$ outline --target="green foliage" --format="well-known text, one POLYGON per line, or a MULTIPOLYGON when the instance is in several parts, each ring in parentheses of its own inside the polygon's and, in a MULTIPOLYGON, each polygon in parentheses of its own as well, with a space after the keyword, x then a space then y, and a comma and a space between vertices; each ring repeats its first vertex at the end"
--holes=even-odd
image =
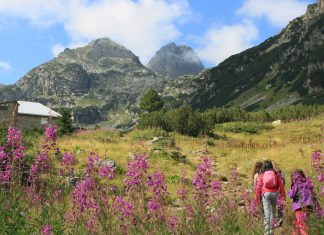
POLYGON ((159 150, 155 149, 155 151, 152 151, 151 154, 153 157, 160 158, 171 159, 178 163, 187 163, 187 157, 181 153, 177 151, 173 151, 169 152, 162 149, 163 150, 157 149, 159 150))
POLYGON ((293 119, 303 119, 317 116, 324 111, 324 106, 306 105, 299 104, 287 106, 269 112, 265 111, 249 112, 241 108, 236 106, 228 108, 219 108, 207 109, 205 112, 193 111, 190 106, 184 106, 179 108, 166 111, 162 110, 142 115, 138 122, 138 126, 140 129, 153 128, 161 128, 168 132, 177 132, 181 134, 196 137, 200 135, 213 135, 213 130, 216 124, 232 122, 239 122, 238 124, 220 125, 216 127, 228 129, 228 131, 241 132, 256 133, 261 130, 267 130, 269 125, 264 123, 279 119, 285 121, 293 119))
POLYGON ((247 122, 228 122, 230 123, 217 124, 215 127, 216 129, 221 130, 227 132, 241 133, 244 132, 254 134, 264 130, 268 130, 273 129, 273 126, 271 124, 267 123, 263 123, 247 122))
POLYGON ((71 110, 70 110, 67 108, 61 108, 60 107, 59 112, 61 115, 61 116, 57 121, 57 122, 59 129, 59 133, 60 135, 71 134, 73 131, 73 129, 71 115, 71 110))
POLYGON ((281 108, 271 111, 270 114, 272 118, 273 119, 278 120, 276 119, 287 121, 293 119, 303 119, 311 117, 315 117, 319 115, 320 113, 324 112, 324 107, 322 106, 308 105, 297 104, 299 105, 289 106, 285 106, 281 108))
POLYGON ((148 113, 162 109, 164 104, 161 98, 158 94, 154 89, 151 89, 147 90, 141 99, 140 103, 140 107, 143 111, 150 112, 148 113))

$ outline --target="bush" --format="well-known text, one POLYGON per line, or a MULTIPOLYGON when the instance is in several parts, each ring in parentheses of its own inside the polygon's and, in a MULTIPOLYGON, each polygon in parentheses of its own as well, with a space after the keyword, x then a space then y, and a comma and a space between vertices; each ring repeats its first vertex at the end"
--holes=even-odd
POLYGON ((242 133, 243 132, 254 134, 264 130, 269 130, 275 128, 269 123, 264 123, 244 122, 229 122, 231 123, 217 124, 215 127, 216 129, 225 131, 226 132, 242 133))

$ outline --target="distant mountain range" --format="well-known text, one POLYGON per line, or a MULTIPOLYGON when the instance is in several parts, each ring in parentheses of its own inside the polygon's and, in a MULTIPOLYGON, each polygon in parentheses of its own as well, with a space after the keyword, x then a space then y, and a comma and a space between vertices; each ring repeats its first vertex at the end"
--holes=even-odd
POLYGON ((53 107, 66 106, 73 108, 77 122, 85 124, 97 123, 109 119, 120 119, 120 112, 131 113, 135 112, 141 96, 149 88, 153 88, 163 95, 168 107, 177 107, 183 104, 191 104, 194 108, 203 109, 220 106, 239 105, 249 110, 270 109, 298 102, 309 103, 324 103, 324 14, 319 12, 315 4, 309 6, 306 14, 292 21, 277 35, 256 46, 229 58, 214 68, 204 69, 199 58, 192 49, 184 45, 178 46, 173 43, 166 45, 160 49, 145 67, 131 51, 120 45, 106 38, 96 40, 83 47, 75 49, 66 49, 56 58, 31 70, 15 84, 0 88, 0 101, 15 99, 35 101, 39 101, 45 104, 49 104, 53 107))
POLYGON ((0 83, 0 88, 5 86, 5 85, 0 83))

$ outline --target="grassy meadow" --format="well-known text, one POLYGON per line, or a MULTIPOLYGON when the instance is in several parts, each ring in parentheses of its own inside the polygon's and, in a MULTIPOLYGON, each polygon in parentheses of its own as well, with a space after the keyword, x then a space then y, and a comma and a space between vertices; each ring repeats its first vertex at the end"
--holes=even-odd
MULTIPOLYGON (((0 234, 173 234, 263 234, 262 215, 254 203, 252 191, 252 172, 255 162, 268 159, 275 161, 286 175, 286 193, 290 186, 290 174, 293 169, 300 168, 311 177, 316 186, 318 195, 320 195, 320 184, 311 162, 313 151, 320 150, 324 153, 323 115, 308 120, 285 123, 253 133, 232 133, 216 127, 213 137, 202 136, 194 138, 174 133, 168 133, 160 129, 138 129, 125 133, 101 128, 94 130, 83 130, 68 136, 55 138, 56 129, 52 127, 45 129, 45 137, 27 132, 22 132, 22 138, 13 130, 9 130, 8 140, 0 150, 0 156, 4 160, 6 168, 1 171, 2 180, 0 207, 0 234), (113 172, 101 160, 113 160, 117 166, 113 172), (75 185, 67 184, 66 177, 70 175, 79 179, 75 185), (28 182, 21 172, 29 161, 28 182), (20 148, 20 143, 25 144, 26 148, 20 148), (27 159, 23 159, 22 151, 27 159), (8 171, 11 176, 6 178, 8 171)), ((284 225, 276 230, 274 234, 291 234, 294 215, 291 209, 291 199, 287 198, 284 225)), ((310 220, 309 234, 319 234, 324 231, 322 218, 315 218, 310 220)), ((323 207, 323 196, 319 196, 323 207)))
MULTIPOLYGON (((157 129, 137 130, 124 134, 118 132, 101 129, 91 131, 87 131, 58 139, 58 146, 63 150, 72 149, 77 158, 76 169, 83 170, 86 163, 86 158, 90 151, 96 152, 101 158, 113 160, 125 171, 126 167, 128 156, 141 152, 145 152, 150 153, 149 163, 151 171, 163 171, 168 179, 174 176, 181 176, 185 170, 188 178, 192 178, 199 162, 203 156, 210 157, 215 164, 213 169, 216 177, 223 177, 230 178, 231 170, 235 166, 246 187, 251 187, 251 176, 253 167, 255 162, 269 159, 275 161, 284 172, 288 180, 291 171, 296 168, 301 168, 308 176, 311 172, 310 157, 312 151, 317 150, 324 150, 322 131, 324 115, 315 119, 304 121, 284 123, 275 127, 274 129, 255 134, 222 132, 218 131, 215 132, 216 138, 204 137, 196 138, 180 135, 176 133, 170 133, 157 129), (159 152, 179 152, 187 158, 187 163, 180 163, 168 157, 163 157, 159 152), (153 143, 149 143, 153 138, 163 136, 162 139, 153 143), (170 147, 169 141, 174 142, 170 147)), ((123 183, 123 177, 117 177, 116 181, 121 184, 123 183)), ((175 183, 169 183, 168 186, 171 190, 175 183)), ((287 182, 286 189, 290 188, 287 182)))

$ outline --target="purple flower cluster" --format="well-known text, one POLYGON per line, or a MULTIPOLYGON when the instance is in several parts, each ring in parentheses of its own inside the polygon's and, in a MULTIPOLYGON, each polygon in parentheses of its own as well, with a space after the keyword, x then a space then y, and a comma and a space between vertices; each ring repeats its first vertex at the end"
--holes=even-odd
POLYGON ((87 164, 86 171, 85 171, 87 175, 93 175, 91 174, 98 175, 102 178, 107 178, 110 180, 112 180, 115 176, 115 172, 113 168, 109 166, 101 159, 95 153, 91 152, 87 159, 87 164))
POLYGON ((99 174, 101 178, 108 178, 110 180, 114 179, 115 175, 114 169, 107 165, 102 163, 101 165, 100 163, 99 170, 99 174))
POLYGON ((143 178, 145 173, 146 175, 148 169, 147 156, 145 155, 137 155, 134 161, 132 161, 128 160, 127 165, 127 170, 125 182, 126 184, 126 190, 129 191, 140 191, 143 186, 143 178))
POLYGON ((75 188, 72 193, 73 210, 76 211, 83 213, 87 210, 92 210, 90 209, 98 210, 98 204, 94 196, 94 193, 96 188, 95 181, 90 177, 86 177, 86 179, 82 181, 77 182, 77 184, 75 188))
POLYGON ((150 176, 148 176, 148 180, 146 184, 148 189, 152 192, 152 197, 158 200, 159 200, 167 196, 168 195, 167 188, 165 180, 165 177, 163 173, 155 172, 154 173, 153 178, 150 176))
POLYGON ((50 225, 46 225, 42 228, 41 233, 43 235, 53 235, 52 228, 52 226, 50 225))
POLYGON ((202 158, 203 162, 199 164, 195 176, 193 180, 193 185, 195 189, 195 196, 196 200, 200 200, 205 198, 208 197, 208 190, 210 187, 211 181, 210 176, 211 178, 211 160, 208 158, 202 158))
POLYGON ((39 174, 44 172, 48 170, 49 169, 48 158, 48 150, 44 148, 36 158, 35 162, 31 165, 30 169, 29 180, 32 181, 36 181, 39 174))
POLYGON ((58 129, 56 125, 49 125, 51 126, 46 126, 45 129, 45 140, 46 144, 48 142, 55 142, 56 140, 57 133, 58 129))
POLYGON ((64 166, 70 166, 74 164, 74 158, 72 154, 73 153, 67 152, 65 153, 64 153, 62 158, 61 165, 64 166))
MULTIPOLYGON (((15 169, 13 168, 18 167, 20 168, 22 163, 20 160, 24 158, 25 156, 23 152, 24 148, 21 144, 21 133, 19 129, 17 128, 9 128, 8 130, 7 139, 5 147, 0 147, 0 167, 1 165, 0 174, 0 182, 3 184, 8 184, 11 179, 11 173, 12 173, 11 169, 15 169)), ((13 173, 18 173, 20 172, 13 171, 13 173)))
POLYGON ((178 231, 179 223, 179 219, 176 217, 175 216, 171 216, 168 221, 167 223, 169 231, 172 232, 176 233, 178 231))
POLYGON ((133 220, 133 213, 134 207, 132 203, 127 201, 125 198, 117 196, 115 200, 113 205, 113 209, 114 211, 118 211, 120 214, 120 218, 123 222, 126 218, 132 218, 133 220))
POLYGON ((148 175, 148 180, 146 184, 147 185, 147 189, 152 193, 152 196, 148 203, 148 207, 147 218, 150 218, 151 223, 154 223, 155 220, 162 221, 165 219, 163 213, 163 203, 168 194, 165 179, 165 177, 163 173, 155 172, 154 173, 153 177, 149 176, 148 175))
POLYGON ((133 204, 125 199, 125 198, 117 196, 113 203, 112 207, 113 213, 118 215, 120 220, 120 228, 123 234, 128 234, 128 232, 127 231, 132 227, 130 226, 136 225, 136 218, 134 214, 134 210, 135 208, 133 204))
POLYGON ((21 142, 21 131, 17 128, 13 127, 8 129, 7 140, 7 147, 9 147, 9 146, 13 148, 16 148, 20 146, 21 142))

